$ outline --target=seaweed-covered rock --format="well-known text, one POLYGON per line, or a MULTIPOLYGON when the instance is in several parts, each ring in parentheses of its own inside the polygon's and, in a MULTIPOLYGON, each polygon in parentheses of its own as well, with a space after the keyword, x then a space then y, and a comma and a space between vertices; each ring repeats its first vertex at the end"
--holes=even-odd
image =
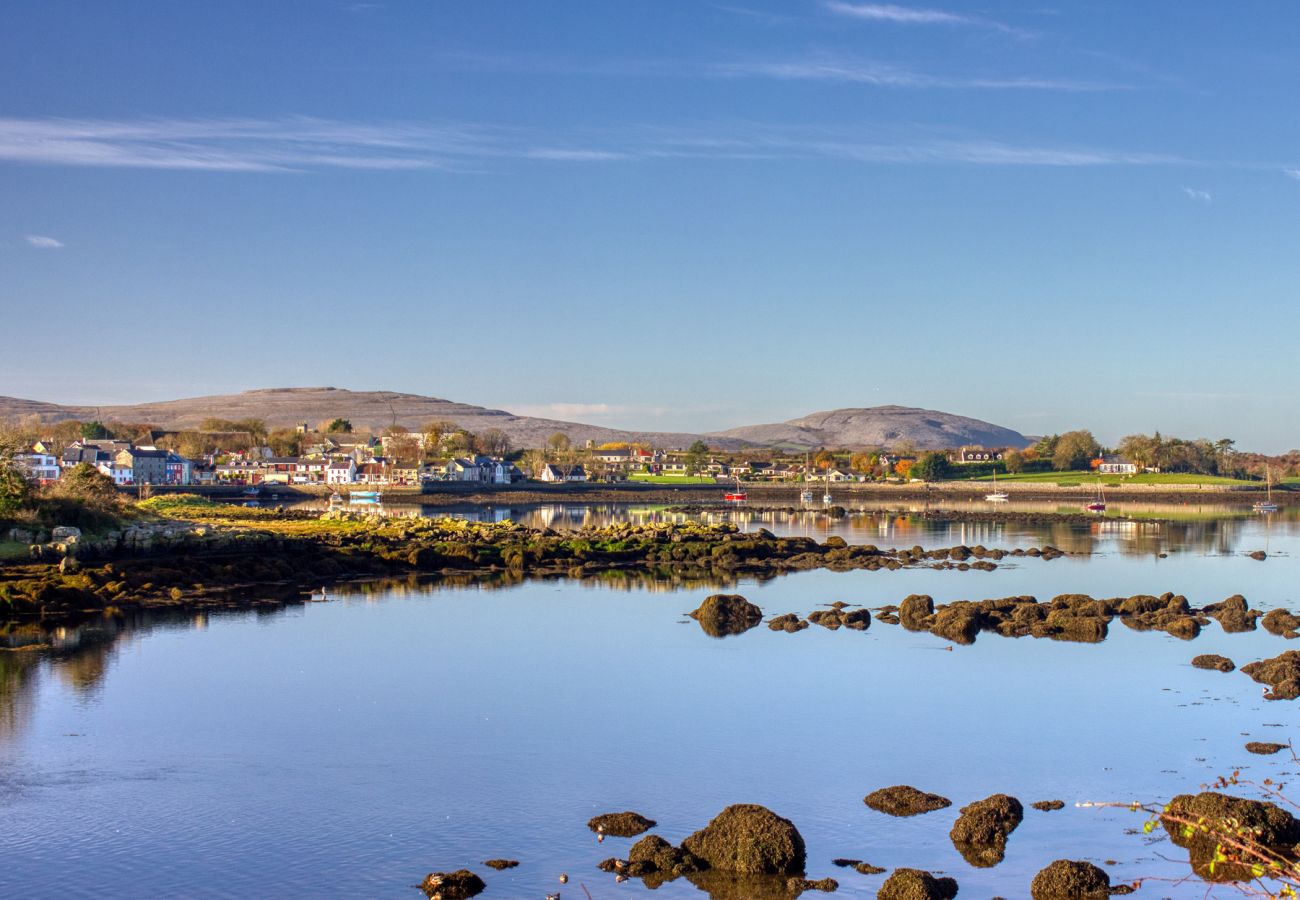
POLYGON ((804 840, 793 823, 762 806, 754 804, 738 804, 727 807, 703 828, 686 838, 681 846, 716 870, 745 874, 802 874, 805 865, 806 851, 804 840))
POLYGON ((1284 809, 1272 803, 1246 799, 1211 791, 1206 791, 1195 795, 1178 795, 1171 800, 1162 816, 1162 824, 1174 844, 1189 850, 1189 859, 1196 874, 1208 881, 1250 880, 1250 866, 1215 861, 1220 834, 1237 834, 1242 828, 1250 831, 1253 840, 1269 850, 1289 859, 1294 858, 1294 847, 1300 840, 1300 822, 1284 809), (1199 824, 1207 828, 1194 827, 1199 824))
POLYGON ((955 847, 967 862, 976 867, 992 867, 1004 859, 1007 838, 1023 820, 1023 806, 1016 798, 1003 794, 995 794, 983 800, 972 803, 962 808, 959 817, 950 832, 950 837, 955 847))
POLYGON ((1245 749, 1252 754, 1263 755, 1273 755, 1289 747, 1290 745, 1281 743, 1267 742, 1249 742, 1245 744, 1245 749))
POLYGON ((952 806, 950 800, 937 794, 928 793, 907 785, 899 785, 876 790, 864 798, 864 803, 873 810, 897 817, 909 817, 934 811, 952 806))
POLYGON ((518 860, 502 859, 492 859, 484 861, 484 865, 499 871, 515 868, 519 865, 518 860))
POLYGON ((901 602, 898 608, 898 615, 900 622, 904 628, 910 631, 922 631, 927 630, 926 620, 934 614, 934 608, 933 599, 927 595, 910 595, 901 602))
POLYGON ((773 618, 767 623, 770 630, 777 631, 783 631, 789 633, 794 633, 805 629, 809 627, 809 622, 801 619, 795 613, 788 613, 773 618))
POLYGON ((483 892, 486 886, 481 877, 466 869, 445 873, 436 872, 428 874, 419 887, 430 900, 464 900, 475 896, 483 892))
POLYGON ((939 608, 934 615, 929 629, 935 635, 960 644, 972 644, 981 627, 981 612, 977 604, 962 601, 958 601, 939 608))
POLYGON ((721 637, 743 633, 759 624, 762 619, 761 609, 748 601, 742 595, 728 594, 715 594, 706 598, 699 608, 689 613, 690 617, 696 619, 707 634, 714 637, 721 637))
POLYGON ((1235 669, 1235 665, 1231 659, 1220 655, 1212 654, 1202 654, 1193 658, 1191 662, 1192 666, 1200 669, 1215 670, 1226 673, 1231 672, 1235 669))
POLYGON ((1300 651, 1286 651, 1276 657, 1251 663, 1241 667, 1241 671, 1258 683, 1269 685, 1272 690, 1264 695, 1268 700, 1295 699, 1300 696, 1300 651))
POLYGON ((839 886, 838 881, 830 877, 814 880, 801 877, 795 877, 787 880, 787 887, 794 890, 805 891, 817 891, 829 893, 837 890, 839 886))
POLYGON ((1300 637, 1300 619, 1287 610, 1279 608, 1271 610, 1262 617, 1261 622, 1265 629, 1273 634, 1291 639, 1300 637))
POLYGON ((1247 554, 1252 560, 1263 561, 1267 558, 1267 553, 1261 549, 1247 554))
POLYGON ((1263 615, 1260 611, 1249 609, 1246 599, 1238 593, 1218 603, 1210 604, 1203 608, 1204 614, 1218 621, 1223 631, 1227 633, 1242 633, 1256 630, 1256 620, 1263 615))
POLYGON ((1054 800, 1038 801, 1031 804, 1034 809, 1041 811, 1057 811, 1065 807, 1064 801, 1059 800, 1054 800))
POLYGON ((894 870, 881 887, 877 894, 877 900, 951 900, 958 894, 958 886, 954 879, 946 877, 938 878, 925 871, 908 868, 900 868, 894 870))
POLYGON ((1031 886, 1031 897, 1035 900, 1103 900, 1111 895, 1110 877, 1104 870, 1088 862, 1058 859, 1043 869, 1034 877, 1031 886))
POLYGON ((855 871, 865 875, 872 875, 884 873, 886 869, 882 867, 876 866, 866 862, 858 862, 853 867, 855 871))
POLYGON ((598 833, 616 837, 634 837, 642 834, 657 824, 654 820, 649 819, 636 812, 627 811, 597 815, 588 821, 588 826, 591 831, 598 833))

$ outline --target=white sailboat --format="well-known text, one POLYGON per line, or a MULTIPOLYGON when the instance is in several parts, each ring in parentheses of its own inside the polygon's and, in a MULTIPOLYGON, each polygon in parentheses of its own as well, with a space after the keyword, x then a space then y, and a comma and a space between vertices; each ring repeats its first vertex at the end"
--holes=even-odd
POLYGON ((994 490, 990 493, 985 495, 985 500, 989 502, 1001 503, 1010 501, 1008 492, 998 490, 996 483, 996 467, 992 476, 994 490))
POLYGON ((808 481, 808 477, 810 473, 809 468, 809 458, 806 453, 804 474, 805 486, 800 495, 800 502, 805 505, 813 503, 814 499, 814 493, 811 487, 807 487, 808 481))
POLYGON ((1257 512, 1273 512, 1279 509, 1278 505, 1272 501, 1271 490, 1271 470, 1266 465, 1266 500, 1262 501, 1257 501, 1252 505, 1252 509, 1257 512))
POLYGON ((831 505, 833 500, 830 490, 830 466, 828 465, 826 476, 826 485, 825 492, 822 499, 824 504, 831 505))

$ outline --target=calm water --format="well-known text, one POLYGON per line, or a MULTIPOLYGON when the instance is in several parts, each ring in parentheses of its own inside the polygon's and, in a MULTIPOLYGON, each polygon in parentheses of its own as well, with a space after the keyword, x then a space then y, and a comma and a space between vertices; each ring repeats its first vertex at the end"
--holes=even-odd
MULTIPOLYGON (((1290 777, 1290 756, 1255 757, 1241 749, 1246 740, 1289 741, 1297 718, 1294 703, 1266 703, 1247 676, 1190 669, 1195 653, 1224 653, 1240 664, 1289 647, 1264 631, 1228 636, 1212 625, 1193 643, 1112 624, 1109 640, 1096 646, 983 635, 969 648, 876 622, 865 633, 811 629, 791 636, 762 629, 715 641, 682 616, 710 591, 556 581, 507 587, 358 588, 337 601, 279 611, 105 624, 54 634, 54 651, 0 654, 0 896, 420 896, 410 888, 427 872, 468 866, 483 874, 492 897, 543 897, 568 872, 563 897, 646 895, 637 880, 618 885, 594 864, 627 851, 627 839, 597 844, 584 823, 594 813, 632 808, 660 821, 658 832, 675 843, 731 802, 762 802, 795 821, 808 842, 810 876, 835 875, 847 897, 872 897, 883 879, 834 868, 834 856, 944 871, 958 879, 963 897, 1025 897, 1034 872, 1060 855, 1104 861, 1115 879, 1186 874, 1183 851, 1125 832, 1143 824, 1135 813, 1074 808, 1079 800, 1161 800, 1241 766, 1252 777, 1290 777), (1054 814, 1028 810, 999 867, 975 870, 963 861, 946 837, 960 805, 999 791, 1030 801, 1059 798, 1071 805, 1054 814), (950 796, 954 808, 911 819, 890 819, 863 806, 865 793, 899 782, 950 796), (497 855, 520 859, 520 868, 499 875, 479 864, 497 855)), ((773 531, 835 533, 885 546, 968 544, 1094 549, 1091 557, 1016 561, 990 573, 927 570, 799 574, 738 588, 768 613, 807 612, 834 600, 879 605, 922 591, 941 601, 1021 594, 1183 592, 1196 605, 1243 592, 1257 608, 1300 607, 1300 524, 1294 517, 1204 516, 1153 526, 1025 526, 921 520, 904 514, 863 513, 848 519, 756 520, 773 531), (1260 564, 1242 553, 1266 547, 1271 558, 1260 564)), ((1200 897, 1204 887, 1151 882, 1137 897, 1200 897)), ((704 896, 681 880, 658 889, 658 897, 704 896)))

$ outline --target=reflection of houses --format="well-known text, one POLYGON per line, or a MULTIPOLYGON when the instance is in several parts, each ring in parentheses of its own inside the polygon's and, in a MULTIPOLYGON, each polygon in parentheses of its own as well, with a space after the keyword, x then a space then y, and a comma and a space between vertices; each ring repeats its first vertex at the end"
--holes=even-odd
POLYGON ((1095 462, 1096 471, 1100 474, 1132 475, 1139 473, 1139 466, 1133 462, 1118 456, 1103 456, 1095 462))

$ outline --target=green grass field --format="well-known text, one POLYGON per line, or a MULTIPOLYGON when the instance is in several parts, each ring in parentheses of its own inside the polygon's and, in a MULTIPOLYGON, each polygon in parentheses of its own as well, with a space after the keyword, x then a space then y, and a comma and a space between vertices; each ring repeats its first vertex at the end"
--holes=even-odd
MULTIPOLYGON (((1249 481, 1219 476, 1184 473, 1143 473, 1131 476, 1104 475, 1100 476, 1091 471, 1053 471, 1002 475, 997 476, 999 481, 1014 482, 1076 484, 1095 484, 1099 477, 1103 485, 1144 484, 1148 485, 1171 484, 1198 484, 1252 486, 1263 486, 1261 482, 1249 481)), ((970 480, 991 481, 991 475, 970 480)))
POLYGON ((656 484, 716 484, 715 480, 711 477, 697 476, 657 475, 646 473, 633 473, 628 476, 628 480, 656 484))

